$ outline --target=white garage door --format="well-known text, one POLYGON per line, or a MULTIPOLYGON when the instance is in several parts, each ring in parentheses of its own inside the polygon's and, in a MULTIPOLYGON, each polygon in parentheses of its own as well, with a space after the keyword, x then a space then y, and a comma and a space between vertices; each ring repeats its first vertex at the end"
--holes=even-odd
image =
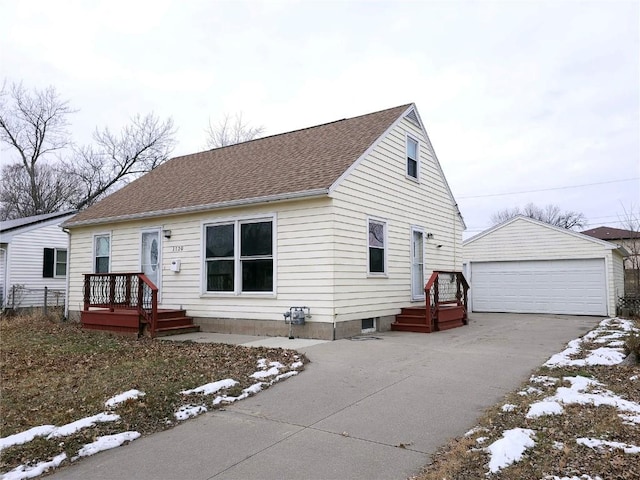
POLYGON ((484 262, 471 264, 472 310, 479 312, 548 313, 561 314, 590 315, 607 315, 605 268, 604 259, 586 259, 581 260, 528 261, 514 262, 484 262))

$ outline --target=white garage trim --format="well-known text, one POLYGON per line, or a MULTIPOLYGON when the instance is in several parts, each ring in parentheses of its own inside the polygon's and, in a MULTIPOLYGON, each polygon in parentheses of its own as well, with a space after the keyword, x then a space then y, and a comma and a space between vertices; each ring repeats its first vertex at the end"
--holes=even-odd
POLYGON ((604 258, 586 259, 539 260, 515 261, 471 262, 472 311, 480 312, 501 312, 588 315, 607 315, 608 311, 607 265, 604 258))

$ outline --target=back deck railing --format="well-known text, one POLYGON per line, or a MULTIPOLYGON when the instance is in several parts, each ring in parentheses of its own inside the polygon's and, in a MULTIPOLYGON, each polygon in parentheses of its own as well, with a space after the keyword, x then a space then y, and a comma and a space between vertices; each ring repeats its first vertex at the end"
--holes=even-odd
POLYGON ((139 328, 141 334, 147 325, 150 335, 155 336, 158 320, 158 288, 142 273, 97 273, 84 275, 84 310, 88 311, 92 308, 107 309, 112 312, 119 310, 137 310, 139 317, 139 328))
POLYGON ((462 272, 450 271, 434 271, 425 285, 425 293, 427 320, 429 323, 432 331, 438 331, 440 322, 446 321, 450 319, 461 318, 464 325, 468 324, 467 312, 468 310, 468 292, 469 286, 462 272))

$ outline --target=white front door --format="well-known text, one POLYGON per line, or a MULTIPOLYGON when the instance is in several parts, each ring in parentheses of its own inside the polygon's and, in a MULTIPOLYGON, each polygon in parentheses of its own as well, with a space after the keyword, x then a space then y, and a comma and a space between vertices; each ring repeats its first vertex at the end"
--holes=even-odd
POLYGON ((424 289, 425 285, 424 278, 424 235, 422 231, 413 229, 411 246, 412 254, 411 274, 412 282, 412 300, 424 300, 424 289))
POLYGON ((160 289, 161 276, 160 269, 161 265, 160 260, 160 230, 146 230, 142 232, 141 239, 141 270, 149 279, 155 285, 160 289))

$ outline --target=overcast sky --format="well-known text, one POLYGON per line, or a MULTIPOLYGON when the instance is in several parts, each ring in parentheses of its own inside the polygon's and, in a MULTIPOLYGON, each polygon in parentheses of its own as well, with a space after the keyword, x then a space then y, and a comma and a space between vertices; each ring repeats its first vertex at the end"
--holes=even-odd
MULTIPOLYGON (((639 1, 449 2, 170 1, 28 1, 0 0, 0 76, 37 89, 52 85, 80 111, 71 118, 74 141, 87 144, 96 126, 119 129, 136 113, 154 112, 163 117, 172 116, 178 129, 176 155, 203 150, 208 120, 217 121, 226 113, 241 112, 253 125, 264 125, 266 134, 279 133, 408 103, 415 102, 467 224, 466 238, 490 226, 490 214, 506 207, 551 203, 586 214, 590 227, 616 224, 624 208, 640 205, 640 12, 639 1)), ((3 163, 10 160, 10 151, 2 150, 3 163)))

